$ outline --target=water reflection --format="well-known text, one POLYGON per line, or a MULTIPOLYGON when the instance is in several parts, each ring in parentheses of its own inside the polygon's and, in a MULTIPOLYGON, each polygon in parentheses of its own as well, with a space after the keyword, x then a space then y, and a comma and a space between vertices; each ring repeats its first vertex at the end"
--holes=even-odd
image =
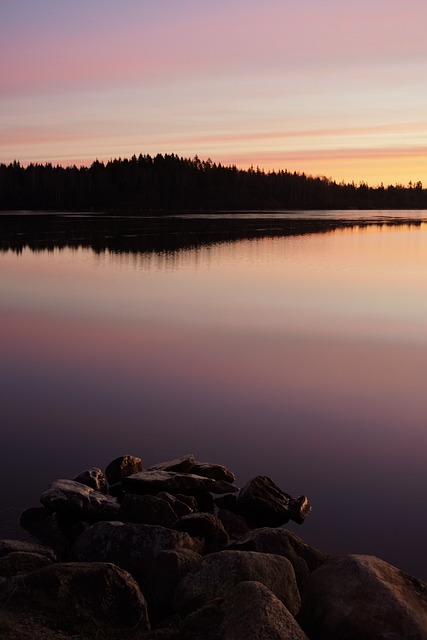
POLYGON ((41 487, 54 477, 74 475, 88 465, 103 465, 120 453, 139 453, 146 464, 192 451, 197 457, 227 464, 237 473, 239 483, 256 473, 269 475, 290 494, 306 493, 314 503, 313 515, 299 532, 312 543, 331 551, 375 553, 416 574, 427 578, 427 563, 423 554, 427 516, 419 506, 425 502, 426 399, 424 378, 427 367, 427 307, 424 292, 427 284, 427 225, 345 227, 326 232, 200 244, 197 249, 158 253, 153 250, 127 253, 79 247, 52 251, 10 251, 0 254, 0 336, 3 434, 1 471, 4 485, 12 488, 1 498, 5 507, 36 504, 41 487))

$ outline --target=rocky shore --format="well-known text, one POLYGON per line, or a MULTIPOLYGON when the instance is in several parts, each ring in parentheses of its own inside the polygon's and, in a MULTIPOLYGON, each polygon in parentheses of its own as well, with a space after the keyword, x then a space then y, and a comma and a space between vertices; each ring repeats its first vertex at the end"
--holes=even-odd
POLYGON ((20 525, 34 537, 34 542, 0 539, 0 638, 7 640, 119 639, 234 640, 427 640, 427 585, 378 558, 360 555, 329 556, 310 546, 283 525, 291 520, 301 525, 312 510, 305 495, 293 498, 264 476, 256 476, 239 490, 232 472, 223 465, 197 462, 192 454, 144 469, 140 457, 128 455, 114 459, 105 470, 88 468, 73 479, 56 479, 41 493, 41 506, 23 511, 20 525))

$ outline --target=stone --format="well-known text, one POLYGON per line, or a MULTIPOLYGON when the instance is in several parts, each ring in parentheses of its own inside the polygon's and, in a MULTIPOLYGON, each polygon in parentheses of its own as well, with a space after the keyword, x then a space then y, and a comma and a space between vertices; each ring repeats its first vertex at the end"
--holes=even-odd
POLYGON ((243 581, 257 581, 262 583, 274 593, 285 605, 292 615, 296 615, 300 607, 300 597, 291 563, 285 558, 280 556, 247 551, 224 550, 219 552, 206 555, 201 562, 188 573, 177 586, 174 599, 174 610, 180 614, 187 614, 204 605, 210 600, 217 597, 226 598, 231 589, 237 584, 243 581))
POLYGON ((192 538, 186 533, 173 530, 159 526, 141 524, 114 522, 99 522, 88 527, 77 540, 73 549, 73 560, 89 562, 111 562, 130 572, 141 585, 143 585, 157 555, 162 551, 169 549, 177 550, 186 549, 200 553, 203 549, 203 542, 192 538))
POLYGON ((203 492, 222 493, 238 491, 238 488, 225 481, 220 481, 188 473, 182 473, 159 470, 143 471, 126 477, 122 482, 124 491, 137 494, 156 494, 163 491, 173 494, 181 493, 194 495, 203 492))
POLYGON ((203 462, 194 462, 191 472, 194 474, 212 478, 216 480, 223 480, 232 483, 235 481, 235 475, 228 469, 224 466, 219 464, 214 464, 203 462))
POLYGON ((227 546, 229 539, 228 535, 223 526, 220 519, 214 515, 209 513, 194 513, 182 517, 174 524, 174 529, 187 532, 191 537, 203 537, 205 540, 205 552, 210 553, 222 550, 227 546))
POLYGON ((107 482, 105 476, 101 469, 96 467, 92 467, 77 475, 73 480, 88 486, 97 491, 106 495, 108 491, 107 482))
POLYGON ((193 613, 184 620, 181 629, 180 640, 236 640, 308 640, 306 635, 282 602, 264 585, 255 581, 243 581, 234 587, 223 601, 218 599, 193 613))
POLYGON ((373 556, 359 555, 347 555, 332 558, 311 574, 306 584, 299 620, 306 632, 312 640, 422 640, 427 640, 427 584, 403 572, 384 561, 373 556))
POLYGON ((57 479, 50 484, 42 494, 40 499, 42 504, 50 511, 68 515, 79 519, 98 520, 112 520, 117 516, 120 506, 116 499, 110 496, 101 493, 87 486, 73 480, 61 479, 57 479))
POLYGON ((0 540, 0 558, 16 552, 32 553, 44 556, 53 562, 57 561, 58 559, 53 549, 43 545, 20 540, 10 540, 6 539, 4 540, 0 540))
POLYGON ((256 476, 247 483, 241 490, 237 498, 235 508, 237 513, 245 517, 251 526, 255 527, 266 526, 275 527, 280 526, 286 523, 291 519, 301 524, 310 511, 311 507, 308 500, 305 496, 301 496, 295 499, 281 490, 271 479, 265 476, 256 476))
POLYGON ((178 518, 191 513, 197 511, 198 507, 196 499, 192 496, 179 494, 173 495, 166 492, 161 492, 157 494, 157 497, 162 499, 169 503, 173 510, 176 514, 178 518))
POLYGON ((142 630, 149 629, 149 624, 145 600, 136 582, 129 574, 118 567, 107 563, 57 563, 25 575, 9 578, 0 585, 0 601, 4 606, 17 605, 23 607, 41 606, 44 612, 58 614, 63 620, 67 620, 81 631, 81 625, 91 627, 99 632, 103 627, 121 629, 131 629, 137 627, 142 630))
POLYGON ((239 540, 228 546, 229 549, 253 551, 276 554, 287 558, 293 566, 300 593, 303 592, 305 584, 310 574, 328 560, 328 556, 307 544, 292 532, 284 529, 264 527, 257 529, 251 531, 239 540))
POLYGON ((169 461, 158 463, 152 466, 148 467, 148 471, 160 470, 165 471, 178 472, 182 472, 186 473, 191 471, 195 461, 194 456, 195 455, 190 454, 186 455, 186 456, 169 461))
POLYGON ((144 581, 144 594, 149 604, 149 614, 150 620, 156 620, 163 619, 173 613, 172 603, 176 586, 187 573, 202 560, 202 556, 194 551, 187 549, 169 550, 161 551, 156 557, 150 568, 144 581))
POLYGON ((153 525, 158 525, 166 527, 172 527, 178 519, 178 517, 171 505, 169 501, 163 499, 158 496, 144 495, 137 495, 126 493, 122 501, 117 519, 123 522, 129 522, 153 525))
POLYGON ((59 558, 65 560, 69 558, 70 549, 75 539, 81 532, 81 528, 85 524, 75 519, 70 522, 68 518, 64 520, 56 513, 52 513, 47 509, 43 507, 31 508, 22 512, 20 523, 23 528, 39 540, 42 544, 52 548, 59 558))
POLYGON ((53 561, 46 556, 38 553, 34 553, 21 551, 16 551, 0 558, 0 576, 4 577, 8 577, 25 574, 50 565, 53 561))
POLYGON ((142 463, 141 458, 130 455, 124 455, 115 459, 108 464, 105 470, 105 475, 109 485, 114 485, 118 483, 126 477, 135 473, 142 471, 142 463))
POLYGON ((230 540, 238 540, 249 533, 250 529, 246 520, 241 516, 225 509, 218 509, 217 517, 221 520, 222 524, 228 535, 230 540))

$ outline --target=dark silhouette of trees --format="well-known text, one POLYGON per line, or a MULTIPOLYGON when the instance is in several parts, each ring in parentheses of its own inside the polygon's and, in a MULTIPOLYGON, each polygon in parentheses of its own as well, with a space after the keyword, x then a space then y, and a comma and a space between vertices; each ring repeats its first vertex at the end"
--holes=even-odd
POLYGON ((0 210, 91 211, 119 211, 124 213, 132 211, 268 210, 299 209, 408 209, 427 208, 427 191, 420 182, 411 183, 406 188, 402 185, 371 187, 364 183, 354 184, 338 183, 325 177, 313 177, 285 170, 264 172, 260 168, 244 170, 207 160, 183 158, 170 154, 152 156, 139 154, 128 159, 115 159, 106 163, 95 160, 90 167, 63 167, 50 164, 31 164, 25 167, 16 161, 8 165, 0 163, 0 210))

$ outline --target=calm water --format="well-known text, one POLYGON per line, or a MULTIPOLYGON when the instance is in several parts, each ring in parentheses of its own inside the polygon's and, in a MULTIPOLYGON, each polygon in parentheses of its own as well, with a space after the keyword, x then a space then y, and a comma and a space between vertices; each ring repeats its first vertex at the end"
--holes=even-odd
POLYGON ((351 226, 322 233, 221 242, 178 251, 115 252, 81 247, 0 252, 0 369, 2 438, 0 471, 2 483, 1 508, 36 506, 42 487, 55 477, 72 477, 87 466, 102 466, 124 452, 141 456, 145 465, 191 452, 199 459, 227 464, 236 473, 239 485, 255 474, 267 474, 288 493, 309 495, 314 510, 303 527, 292 526, 303 538, 325 551, 373 553, 427 580, 425 545, 427 530, 427 392, 427 223, 416 225, 351 226))

